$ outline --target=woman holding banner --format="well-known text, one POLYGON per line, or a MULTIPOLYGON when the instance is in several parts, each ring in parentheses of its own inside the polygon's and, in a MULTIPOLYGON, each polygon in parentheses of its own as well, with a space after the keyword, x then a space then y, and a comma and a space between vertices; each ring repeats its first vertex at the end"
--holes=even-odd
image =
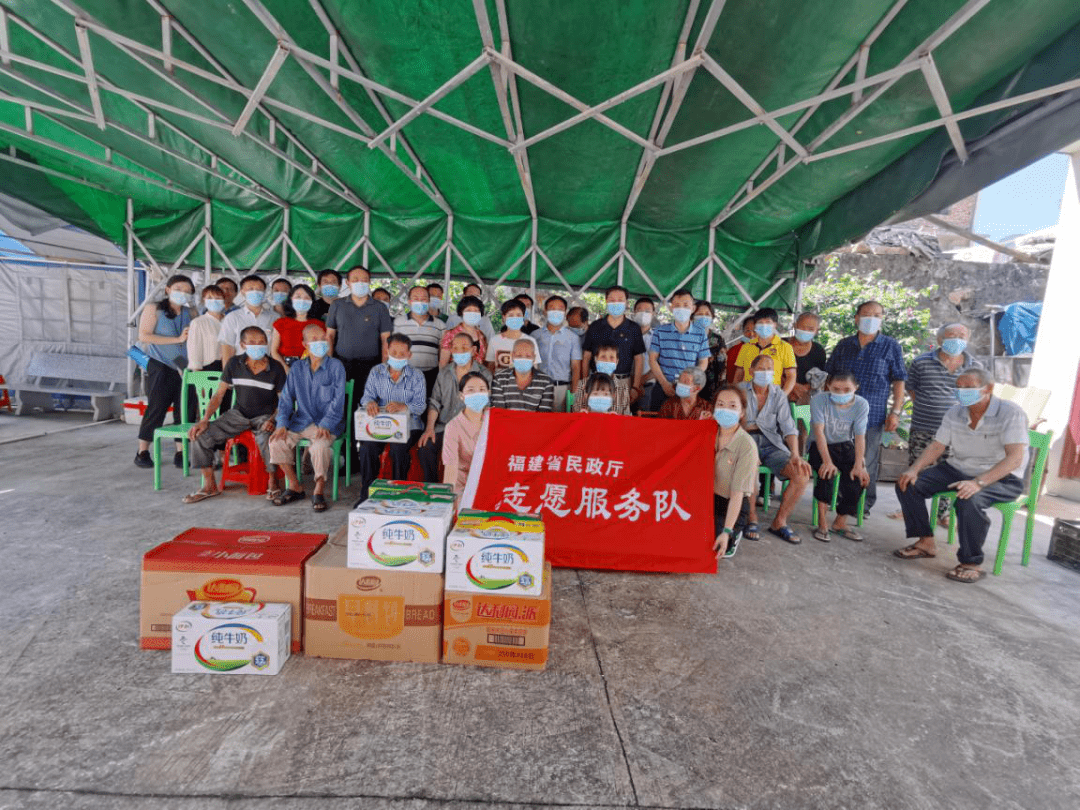
POLYGON ((458 388, 465 409, 447 423, 443 435, 442 457, 444 466, 444 483, 452 484, 457 494, 464 492, 476 446, 490 402, 490 387, 486 376, 478 371, 470 371, 461 378, 458 388))
POLYGON ((716 453, 714 472, 714 517, 715 535, 714 550, 717 554, 717 559, 733 557, 737 550, 741 533, 747 521, 748 499, 753 494, 759 464, 757 446, 740 424, 746 409, 745 393, 738 387, 726 383, 720 385, 715 396, 713 416, 718 425, 715 447, 716 453))
POLYGON ((583 394, 582 411, 597 413, 610 413, 614 402, 615 386, 614 380, 607 374, 595 372, 585 381, 583 394))

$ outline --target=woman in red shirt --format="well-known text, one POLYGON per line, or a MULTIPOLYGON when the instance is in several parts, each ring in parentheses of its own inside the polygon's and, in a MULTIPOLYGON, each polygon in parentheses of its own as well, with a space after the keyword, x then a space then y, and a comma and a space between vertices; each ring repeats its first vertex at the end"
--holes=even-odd
POLYGON ((308 312, 316 299, 313 289, 305 284, 296 284, 291 289, 289 298, 283 304, 285 315, 274 321, 271 340, 271 356, 288 367, 306 354, 302 339, 303 328, 312 323, 323 325, 321 320, 308 318, 308 312))

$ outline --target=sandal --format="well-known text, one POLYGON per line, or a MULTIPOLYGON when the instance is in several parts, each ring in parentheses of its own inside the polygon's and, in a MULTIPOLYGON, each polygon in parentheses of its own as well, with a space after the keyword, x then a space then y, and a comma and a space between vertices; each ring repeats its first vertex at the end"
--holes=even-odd
POLYGON ((968 584, 976 582, 980 580, 986 576, 986 571, 980 568, 968 567, 962 564, 956 566, 953 570, 947 573, 946 577, 955 581, 968 584))
POLYGON ((276 506, 282 506, 305 498, 305 492, 302 490, 298 491, 290 489, 285 489, 278 497, 273 500, 273 504, 276 506))
POLYGON ((315 512, 323 512, 327 510, 328 506, 324 496, 322 493, 317 493, 312 495, 312 507, 315 512))
POLYGON ((282 495, 282 490, 271 487, 267 491, 265 496, 266 500, 273 502, 282 495))
POLYGON ((846 528, 842 530, 832 528, 830 531, 854 542, 861 542, 865 539, 861 534, 850 528, 846 528))
POLYGON ((789 543, 794 544, 801 544, 801 538, 792 531, 790 527, 785 525, 785 526, 778 528, 769 527, 768 531, 775 536, 779 537, 789 543))
POLYGON ((894 550, 893 555, 898 558, 908 560, 927 558, 932 558, 936 557, 936 553, 929 552, 916 544, 912 544, 901 549, 894 550))
POLYGON ((815 529, 812 536, 819 541, 829 543, 830 539, 828 530, 820 527, 815 529))
POLYGON ((200 489, 183 497, 182 502, 185 504, 193 504, 222 494, 222 489, 217 489, 210 491, 204 489, 200 489))
POLYGON ((747 540, 756 541, 760 539, 759 526, 757 523, 748 523, 743 530, 742 534, 747 540))

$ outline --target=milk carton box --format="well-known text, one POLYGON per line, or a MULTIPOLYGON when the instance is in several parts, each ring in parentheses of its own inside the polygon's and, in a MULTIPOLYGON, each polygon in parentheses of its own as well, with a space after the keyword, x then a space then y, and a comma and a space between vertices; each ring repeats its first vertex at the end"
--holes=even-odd
POLYGON ((534 516, 469 510, 463 510, 447 538, 445 573, 447 591, 483 593, 499 592, 519 596, 541 597, 543 585, 545 531, 543 521, 534 516))
POLYGON ((414 494, 421 493, 431 495, 438 493, 444 496, 454 496, 454 490, 452 485, 443 483, 407 481, 402 481, 387 479, 376 479, 369 487, 369 497, 397 496, 408 497, 414 494))
POLYGON ((444 565, 445 537, 453 521, 454 509, 453 496, 449 501, 416 493, 407 498, 388 497, 370 498, 353 509, 349 515, 347 567, 354 568, 442 573, 444 565))
POLYGON ((190 674, 243 674, 276 675, 290 655, 292 610, 291 605, 284 603, 193 601, 174 615, 172 625, 172 672, 190 674))
POLYGON ((393 413, 381 411, 375 416, 370 416, 364 408, 360 408, 355 412, 354 423, 354 436, 356 441, 375 441, 393 443, 407 443, 410 432, 410 415, 408 411, 393 413))

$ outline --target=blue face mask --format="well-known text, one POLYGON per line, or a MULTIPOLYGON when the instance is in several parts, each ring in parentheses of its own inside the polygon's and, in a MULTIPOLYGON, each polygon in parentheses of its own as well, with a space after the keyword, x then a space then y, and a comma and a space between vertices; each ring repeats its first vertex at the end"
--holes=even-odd
POLYGON ((304 313, 310 311, 313 302, 306 298, 292 298, 291 302, 294 310, 299 313, 304 313))
POLYGON ((693 386, 678 382, 675 387, 676 395, 680 398, 685 398, 690 396, 693 391, 693 386))
POLYGON ((878 333, 881 329, 882 319, 877 317, 865 316, 867 317, 860 317, 858 321, 858 331, 863 334, 868 335, 873 335, 878 333))
POLYGON ((807 343, 812 341, 815 335, 812 331, 796 329, 794 333, 796 340, 803 343, 807 343))
POLYGON ((329 298, 335 298, 339 295, 340 289, 339 285, 329 284, 323 284, 320 289, 322 296, 329 298))
POLYGON ((606 309, 609 315, 616 318, 623 316, 626 309, 626 302, 607 302, 606 309))
POLYGON ((595 364, 598 372, 610 375, 614 374, 617 367, 617 362, 611 361, 597 361, 595 364))
POLYGON ((189 305, 191 298, 190 294, 180 291, 171 291, 169 294, 169 298, 170 302, 177 306, 184 307, 189 305))
POLYGON ((525 321, 524 317, 518 316, 510 316, 505 319, 505 322, 507 329, 514 331, 520 330, 523 326, 525 321))
POLYGON ((947 355, 956 356, 961 355, 967 346, 967 341, 960 338, 950 338, 942 341, 941 348, 947 355))
POLYGON ((714 409, 713 415, 715 420, 720 427, 734 427, 740 422, 740 416, 737 410, 718 407, 714 409))
POLYGON ((588 398, 588 407, 591 412, 605 413, 609 412, 613 403, 613 399, 610 395, 596 394, 591 394, 588 398))
POLYGON ((770 323, 763 323, 755 325, 755 330, 756 334, 759 338, 766 339, 772 338, 776 330, 774 325, 770 323))
POLYGON ((707 331, 711 327, 712 323, 712 318, 709 316, 699 316, 694 319, 694 323, 698 326, 707 331))
POLYGON ((351 294, 357 297, 364 297, 368 295, 370 291, 370 284, 367 282, 355 282, 350 285, 351 294))
POLYGON ((387 358, 387 363, 391 369, 399 371, 408 365, 410 359, 406 358, 400 358, 391 356, 387 358))
POLYGON ((210 298, 205 300, 205 307, 208 312, 217 313, 224 311, 225 303, 223 299, 210 298))
POLYGON ((265 292, 261 290, 249 290, 244 293, 244 297, 247 304, 253 307, 261 306, 265 298, 265 292))
POLYGON ((851 401, 855 395, 853 392, 845 393, 837 393, 831 392, 829 394, 831 401, 837 404, 845 404, 851 401))
POLYGON ((430 308, 429 302, 417 301, 410 302, 410 309, 413 314, 420 316, 427 314, 430 308))
POLYGON ((430 297, 429 308, 435 310, 441 310, 443 303, 443 299, 434 297, 430 297))
POLYGON ((983 396, 981 388, 956 388, 956 398, 959 403, 964 406, 970 406, 976 404, 983 396))
POLYGON ((774 379, 774 372, 770 370, 755 370, 753 374, 753 380, 754 384, 760 387, 764 387, 770 385, 774 379))
POLYGON ((482 314, 475 310, 468 310, 463 313, 462 318, 463 323, 471 327, 477 326, 480 322, 482 318, 482 314))
POLYGON ((284 303, 289 297, 289 292, 276 291, 271 293, 271 301, 274 306, 278 306, 284 303))
POLYGON ((464 352, 462 353, 453 353, 452 356, 454 363, 459 366, 463 366, 470 365, 473 357, 473 352, 464 352))
POLYGON ((692 314, 692 309, 687 307, 677 307, 672 310, 674 320, 678 323, 686 323, 690 321, 692 314))
POLYGON ((546 319, 548 323, 555 326, 559 326, 563 324, 565 320, 565 312, 561 310, 550 310, 546 312, 546 319))
POLYGON ((482 412, 488 406, 490 398, 488 393, 484 392, 479 392, 463 396, 462 400, 466 408, 475 412, 482 412))
POLYGON ((268 347, 264 344, 257 344, 255 345, 249 345, 245 346, 245 352, 250 359, 259 360, 265 357, 268 352, 268 347))
POLYGON ((307 344, 308 352, 314 357, 321 358, 328 354, 329 346, 328 341, 312 341, 307 344))
POLYGON ((744 334, 740 336, 740 340, 744 343, 748 343, 756 341, 756 336, 748 335, 744 334))
POLYGON ((527 373, 531 371, 535 361, 531 358, 513 358, 513 366, 516 372, 521 373, 527 373))

